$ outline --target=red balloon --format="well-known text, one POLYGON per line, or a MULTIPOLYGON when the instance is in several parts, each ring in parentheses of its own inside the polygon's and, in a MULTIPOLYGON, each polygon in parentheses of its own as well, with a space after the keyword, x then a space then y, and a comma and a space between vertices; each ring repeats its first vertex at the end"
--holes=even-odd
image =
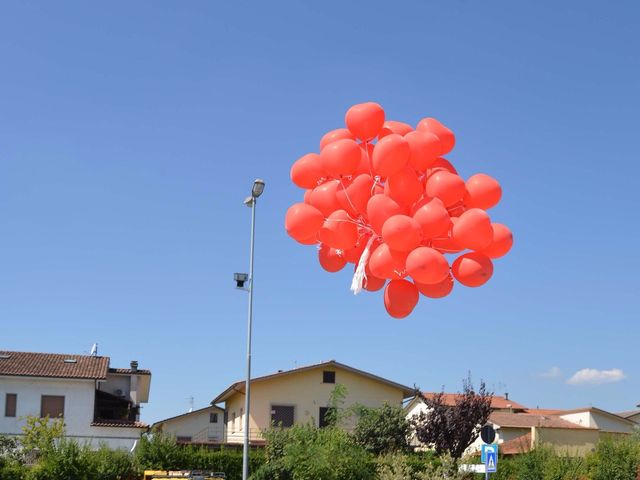
POLYGON ((414 213, 413 218, 420 224, 424 238, 429 239, 446 235, 451 225, 449 214, 441 200, 437 198, 431 199, 414 213))
POLYGON ((357 104, 349 108, 345 116, 345 122, 349 130, 358 138, 364 141, 368 141, 376 137, 382 128, 385 120, 385 112, 379 104, 372 102, 357 104))
POLYGON ((508 227, 502 224, 496 223, 492 223, 493 233, 492 243, 481 251, 482 253, 490 258, 498 258, 507 254, 510 250, 513 244, 513 237, 512 233, 508 227))
POLYGON ((338 252, 335 248, 329 247, 327 245, 321 244, 318 253, 319 263, 323 269, 329 272, 336 272, 341 270, 346 265, 346 261, 338 252))
POLYGON ((402 280, 393 280, 387 284, 384 294, 384 302, 386 310, 392 317, 400 319, 406 317, 413 311, 419 300, 419 292, 417 287, 411 281, 402 280))
POLYGON ((311 195, 313 191, 313 189, 309 189, 305 191, 303 198, 304 203, 311 204, 310 201, 311 195))
POLYGON ((427 131, 412 131, 404 136, 409 144, 410 150, 409 164, 417 170, 424 171, 432 165, 436 160, 441 150, 440 140, 437 136, 427 131))
POLYGON ((415 282, 418 289, 422 294, 428 297, 433 298, 441 298, 447 296, 452 290, 454 285, 453 278, 449 273, 445 278, 445 279, 440 282, 436 284, 422 284, 415 282))
POLYGON ((371 197, 367 204, 366 212, 370 225, 377 234, 381 235, 383 225, 388 218, 395 215, 403 213, 402 207, 396 202, 388 196, 378 194, 371 197))
POLYGON ((341 139, 348 139, 355 140, 355 136, 346 128, 339 128, 331 131, 325 134, 322 138, 320 142, 320 151, 328 144, 341 139))
POLYGON ((418 246, 422 239, 422 231, 419 223, 411 217, 406 215, 393 215, 384 222, 382 229, 382 236, 384 241, 393 250, 404 252, 409 252, 418 246))
POLYGON ((455 223, 452 230, 453 238, 458 245, 473 250, 482 250, 490 245, 493 239, 493 230, 489 216, 484 210, 477 208, 472 208, 463 213, 455 223))
POLYGON ((443 155, 449 152, 454 148, 455 142, 455 136, 452 131, 437 120, 433 118, 423 118, 418 124, 416 128, 418 130, 428 131, 436 135, 440 139, 442 148, 440 154, 443 155))
POLYGON ((439 157, 430 165, 429 170, 430 174, 436 173, 438 171, 447 171, 457 175, 458 173, 453 164, 446 159, 447 158, 439 157))
POLYGON ((496 205, 500 201, 502 194, 502 189, 499 183, 491 176, 483 174, 475 174, 468 179, 466 183, 466 192, 464 198, 464 202, 467 207, 474 208, 480 208, 486 210, 496 205))
POLYGON ((407 164, 409 159, 410 153, 409 143, 400 135, 396 134, 389 134, 377 142, 373 151, 372 165, 374 174, 385 178, 403 169, 407 164))
POLYGON ((373 154, 373 150, 376 145, 369 143, 363 143, 359 145, 361 149, 361 158, 356 174, 361 174, 365 173, 371 175, 372 173, 371 159, 373 154))
POLYGON ((290 207, 287 211, 285 219, 285 226, 286 230, 291 237, 301 242, 305 241, 317 233, 324 223, 324 215, 317 209, 310 205, 303 203, 296 203, 290 207))
POLYGON ((368 291, 377 291, 383 288, 386 282, 386 279, 381 279, 369 274, 368 273, 363 281, 363 288, 368 291))
POLYGON ((432 247, 442 253, 448 254, 453 253, 457 253, 465 249, 458 244, 449 236, 441 238, 435 238, 430 241, 432 247))
POLYGON ((484 284, 491 278, 493 271, 493 265, 491 259, 481 253, 475 252, 471 252, 458 257, 454 262, 452 266, 452 271, 455 278, 464 285, 470 287, 478 287, 484 284))
POLYGON ((319 155, 314 153, 310 153, 297 160, 293 165, 290 172, 291 179, 295 184, 301 188, 315 188, 321 179, 326 176, 321 163, 319 155))
POLYGON ((306 239, 300 240, 296 239, 298 242, 304 245, 314 245, 318 243, 319 242, 318 235, 317 233, 306 239))
POLYGON ((320 154, 320 158, 323 170, 329 175, 335 178, 338 178, 343 175, 351 175, 357 171, 361 158, 361 151, 359 146, 354 140, 348 139, 341 139, 330 143, 321 150, 320 154))
POLYGON ((432 248, 426 247, 418 247, 409 253, 406 260, 406 271, 415 281, 425 284, 436 284, 442 281, 449 275, 449 265, 444 255, 432 248))
POLYGON ((386 279, 401 278, 406 277, 405 264, 407 252, 399 252, 391 250, 387 244, 383 243, 373 251, 369 260, 369 268, 372 274, 377 277, 386 279))
POLYGON ((319 237, 322 243, 334 248, 344 250, 354 248, 358 240, 358 227, 345 210, 337 210, 328 216, 319 232, 319 237))
POLYGON ((374 182, 370 175, 366 174, 361 174, 354 178, 346 188, 339 188, 337 192, 337 197, 341 207, 355 217, 366 214, 366 210, 367 204, 372 195, 373 184, 374 182))
POLYGON ((389 121, 384 122, 382 129, 378 135, 378 139, 393 133, 398 134, 403 136, 414 130, 412 126, 406 123, 397 121, 393 121, 389 120, 389 121))
MULTIPOLYGON (((386 279, 375 277, 371 272, 368 263, 365 267, 365 276, 362 286, 365 290, 370 291, 377 291, 381 289, 386 284, 386 279)), ((357 263, 354 267, 354 273, 357 269, 357 263)))
POLYGON ((320 185, 314 189, 310 195, 309 200, 310 204, 319 209, 326 218, 333 212, 341 208, 337 196, 337 191, 341 186, 339 180, 331 180, 320 185))
POLYGON ((426 184, 426 194, 431 197, 437 197, 448 207, 460 201, 463 197, 465 193, 465 184, 463 179, 457 175, 444 171, 439 171, 429 177, 426 184))
POLYGON ((369 235, 361 235, 358 240, 356 246, 343 252, 343 256, 348 263, 352 263, 356 264, 358 263, 363 252, 370 237, 369 235))
POLYGON ((410 205, 419 200, 423 192, 423 186, 421 182, 418 178, 412 167, 406 167, 398 172, 388 177, 385 186, 385 193, 393 199, 399 204, 406 205, 410 205))

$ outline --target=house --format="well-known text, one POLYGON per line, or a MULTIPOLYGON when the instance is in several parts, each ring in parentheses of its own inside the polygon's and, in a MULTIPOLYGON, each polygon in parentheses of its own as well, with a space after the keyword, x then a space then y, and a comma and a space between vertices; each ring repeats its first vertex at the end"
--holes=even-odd
POLYGON ((176 437, 177 441, 181 443, 222 443, 224 440, 224 409, 214 405, 209 406, 196 410, 191 411, 153 423, 152 428, 176 437))
POLYGON ((140 421, 140 404, 148 402, 151 377, 151 371, 139 369, 137 361, 132 361, 129 368, 110 368, 110 358, 104 356, 0 351, 0 415, 0 434, 20 436, 27 416, 58 418, 64 419, 66 437, 95 446, 104 443, 113 448, 124 448, 131 449, 148 426, 140 421))
MULTIPOLYGON (((602 436, 613 435, 623 435, 633 433, 634 422, 615 414, 593 407, 589 407, 570 410, 548 409, 530 409, 505 397, 494 396, 491 403, 491 411, 488 421, 496 430, 496 441, 500 446, 500 453, 508 455, 529 451, 537 444, 547 444, 561 452, 571 455, 584 455, 594 448, 602 436)), ((406 407, 408 419, 422 412, 428 412, 428 408, 421 398, 413 398, 406 407)), ((443 398, 446 405, 454 406, 460 394, 445 394, 443 398)), ((467 448, 467 454, 479 451, 483 442, 478 438, 467 448)), ((416 446, 420 445, 415 438, 412 443, 416 446)), ((424 393, 427 398, 435 394, 424 393)))
POLYGON ((636 423, 640 429, 640 410, 631 410, 629 411, 619 412, 617 415, 624 418, 632 421, 636 423))
MULTIPOLYGON (((510 399, 508 393, 503 396, 495 395, 491 398, 491 412, 521 412, 525 410, 525 406, 510 399)), ((406 417, 410 419, 422 413, 428 413, 428 408, 423 398, 419 396, 414 396, 405 406, 406 417)), ((462 394, 456 393, 442 393, 442 400, 445 406, 453 406, 462 398, 462 394)), ((439 393, 433 392, 423 392, 422 396, 431 401, 439 393)), ((419 447, 421 444, 414 435, 410 443, 415 447, 419 447)))
MULTIPOLYGON (((344 408, 357 404, 372 407, 379 407, 386 403, 401 406, 403 401, 413 395, 414 389, 332 360, 308 366, 293 369, 251 379, 251 396, 249 426, 249 437, 252 442, 257 443, 262 441, 261 432, 274 424, 287 428, 295 423, 312 423, 320 427, 326 425, 326 416, 329 411, 329 400, 337 384, 347 387, 344 408)), ((242 443, 244 434, 245 381, 240 381, 233 384, 213 399, 212 405, 224 402, 227 417, 225 441, 229 443, 242 443)))

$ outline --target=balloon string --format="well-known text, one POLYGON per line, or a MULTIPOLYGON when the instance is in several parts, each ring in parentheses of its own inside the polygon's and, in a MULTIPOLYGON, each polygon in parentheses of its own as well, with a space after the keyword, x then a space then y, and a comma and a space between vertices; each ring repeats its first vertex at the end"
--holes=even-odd
POLYGON ((354 205, 351 200, 347 191, 347 190, 342 181, 342 179, 340 179, 340 184, 351 207, 358 215, 362 215, 354 205))
POLYGON ((355 272, 353 276, 350 289, 353 293, 355 295, 359 294, 363 288, 363 281, 366 280, 366 267, 370 254, 371 246, 376 236, 372 235, 369 239, 362 254, 360 258, 355 272))
POLYGON ((369 233, 374 233, 373 229, 367 225, 362 222, 363 221, 340 219, 327 219, 327 221, 336 222, 341 222, 350 223, 354 224, 369 233))

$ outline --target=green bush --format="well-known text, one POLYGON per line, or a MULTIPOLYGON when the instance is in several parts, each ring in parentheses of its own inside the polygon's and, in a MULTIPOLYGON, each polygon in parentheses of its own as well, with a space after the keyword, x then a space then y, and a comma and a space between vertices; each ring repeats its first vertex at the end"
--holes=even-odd
POLYGON ((587 459, 589 470, 591 480, 636 480, 640 463, 640 440, 636 436, 620 438, 608 437, 601 440, 598 444, 595 450, 587 459))
POLYGON ((287 429, 274 428, 264 433, 267 443, 267 464, 254 473, 253 479, 270 480, 306 480, 311 479, 334 480, 369 480, 375 476, 375 466, 372 456, 356 443, 348 433, 335 427, 318 428, 312 425, 296 425, 287 429))
POLYGON ((360 407, 357 411, 359 417, 354 432, 354 437, 357 443, 361 445, 368 451, 376 455, 383 453, 402 452, 406 452, 409 448, 409 444, 408 440, 410 431, 410 424, 402 408, 398 406, 393 406, 386 403, 381 407, 377 408, 360 407))
POLYGON ((93 480, 96 474, 92 460, 90 457, 90 452, 86 446, 81 447, 76 442, 72 441, 62 440, 56 446, 49 450, 40 457, 38 463, 29 471, 28 480, 93 480))

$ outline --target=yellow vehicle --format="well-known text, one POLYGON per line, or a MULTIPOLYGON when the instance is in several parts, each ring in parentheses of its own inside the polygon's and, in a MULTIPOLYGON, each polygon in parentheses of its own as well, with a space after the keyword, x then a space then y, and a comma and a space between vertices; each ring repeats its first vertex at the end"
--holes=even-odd
POLYGON ((181 480, 185 479, 192 480, 212 480, 225 479, 226 477, 224 473, 218 472, 207 472, 186 470, 182 471, 145 470, 143 480, 181 480))

